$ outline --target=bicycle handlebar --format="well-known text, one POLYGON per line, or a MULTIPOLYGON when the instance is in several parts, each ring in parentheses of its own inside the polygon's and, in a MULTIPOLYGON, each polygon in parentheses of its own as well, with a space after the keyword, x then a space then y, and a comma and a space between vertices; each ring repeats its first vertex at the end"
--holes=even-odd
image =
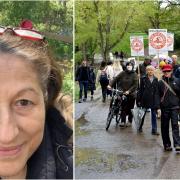
POLYGON ((121 94, 123 94, 125 93, 121 90, 115 89, 111 89, 112 92, 117 92, 121 94))

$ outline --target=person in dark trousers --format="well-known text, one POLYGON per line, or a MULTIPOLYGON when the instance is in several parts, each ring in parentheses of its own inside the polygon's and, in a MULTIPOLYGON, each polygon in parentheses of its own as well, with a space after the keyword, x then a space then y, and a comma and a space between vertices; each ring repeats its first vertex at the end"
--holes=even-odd
POLYGON ((163 73, 162 80, 159 81, 159 92, 161 99, 160 107, 161 109, 161 128, 162 138, 165 152, 166 151, 170 151, 172 150, 171 143, 169 135, 169 125, 171 119, 172 134, 173 138, 173 144, 176 151, 180 151, 180 138, 179 134, 178 117, 178 113, 180 106, 180 98, 179 100, 180 94, 180 89, 179 80, 176 78, 172 76, 172 74, 173 70, 171 65, 169 64, 163 66, 163 70, 162 68, 163 73))
POLYGON ((146 75, 144 76, 140 79, 139 100, 137 100, 138 104, 137 102, 138 106, 139 106, 146 109, 146 110, 139 128, 139 132, 142 132, 142 128, 143 126, 146 113, 149 108, 151 109, 151 118, 152 132, 151 130, 152 135, 159 135, 159 133, 157 131, 157 126, 156 113, 158 108, 159 110, 160 106, 160 101, 158 85, 158 79, 154 76, 154 72, 155 68, 151 65, 150 65, 146 67, 146 75))
POLYGON ((79 89, 80 87, 79 96, 79 103, 82 103, 82 101, 86 101, 87 99, 87 92, 90 73, 89 67, 87 65, 87 61, 85 60, 83 60, 81 66, 77 69, 76 74, 76 81, 80 82, 79 83, 79 89), (82 100, 82 94, 84 88, 84 97, 82 100))
POLYGON ((89 87, 91 94, 91 100, 93 100, 94 91, 96 88, 95 84, 96 80, 96 78, 93 67, 91 66, 90 65, 90 69, 89 82, 89 87))
POLYGON ((143 63, 139 65, 139 71, 141 72, 138 72, 138 68, 137 66, 136 73, 140 73, 140 77, 147 75, 146 74, 146 67, 149 65, 151 65, 151 58, 149 57, 145 57, 144 62, 143 63))
POLYGON ((134 108, 136 91, 138 83, 138 78, 137 74, 133 71, 133 64, 130 62, 129 61, 126 65, 126 67, 125 71, 122 71, 112 82, 108 88, 114 87, 115 84, 117 84, 117 89, 122 90, 124 90, 123 91, 127 98, 122 102, 122 106, 121 119, 120 127, 125 127, 125 125, 130 125, 131 125, 133 116, 131 110, 132 109, 134 108), (128 116, 128 123, 126 124, 126 116, 128 116))
POLYGON ((107 91, 107 87, 109 83, 108 77, 107 74, 107 69, 106 62, 104 61, 102 61, 100 67, 100 68, 97 73, 96 82, 97 83, 99 82, 101 86, 102 92, 102 102, 106 103, 104 102, 106 102, 107 91))
POLYGON ((122 60, 124 59, 124 53, 121 49, 120 54, 121 55, 119 55, 122 60))

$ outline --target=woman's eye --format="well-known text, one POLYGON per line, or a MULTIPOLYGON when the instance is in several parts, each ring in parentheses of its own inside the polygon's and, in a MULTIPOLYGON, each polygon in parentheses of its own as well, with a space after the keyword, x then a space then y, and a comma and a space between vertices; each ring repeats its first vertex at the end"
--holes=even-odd
POLYGON ((18 100, 16 103, 17 106, 26 106, 33 105, 33 102, 29 100, 23 99, 22 100, 18 100))

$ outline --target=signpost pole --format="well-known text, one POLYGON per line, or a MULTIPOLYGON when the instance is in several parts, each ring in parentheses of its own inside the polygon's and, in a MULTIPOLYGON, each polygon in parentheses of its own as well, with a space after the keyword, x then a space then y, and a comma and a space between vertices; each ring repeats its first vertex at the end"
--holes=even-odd
POLYGON ((157 61, 158 68, 159 70, 159 50, 157 50, 157 55, 158 63, 157 61))
POLYGON ((140 67, 139 66, 140 64, 138 52, 137 50, 137 54, 138 66, 138 78, 139 88, 140 86, 140 67))

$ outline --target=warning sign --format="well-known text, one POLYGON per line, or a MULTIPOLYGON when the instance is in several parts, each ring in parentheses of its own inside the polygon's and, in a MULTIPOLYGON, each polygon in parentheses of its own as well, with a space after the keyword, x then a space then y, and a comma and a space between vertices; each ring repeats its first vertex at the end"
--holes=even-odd
POLYGON ((168 51, 173 51, 174 49, 174 34, 172 33, 167 33, 167 45, 168 51))
POLYGON ((163 53, 167 51, 167 30, 165 29, 149 29, 149 55, 155 55, 159 53, 163 53))
POLYGON ((131 36, 130 39, 131 52, 131 56, 144 56, 144 49, 143 36, 131 36))

